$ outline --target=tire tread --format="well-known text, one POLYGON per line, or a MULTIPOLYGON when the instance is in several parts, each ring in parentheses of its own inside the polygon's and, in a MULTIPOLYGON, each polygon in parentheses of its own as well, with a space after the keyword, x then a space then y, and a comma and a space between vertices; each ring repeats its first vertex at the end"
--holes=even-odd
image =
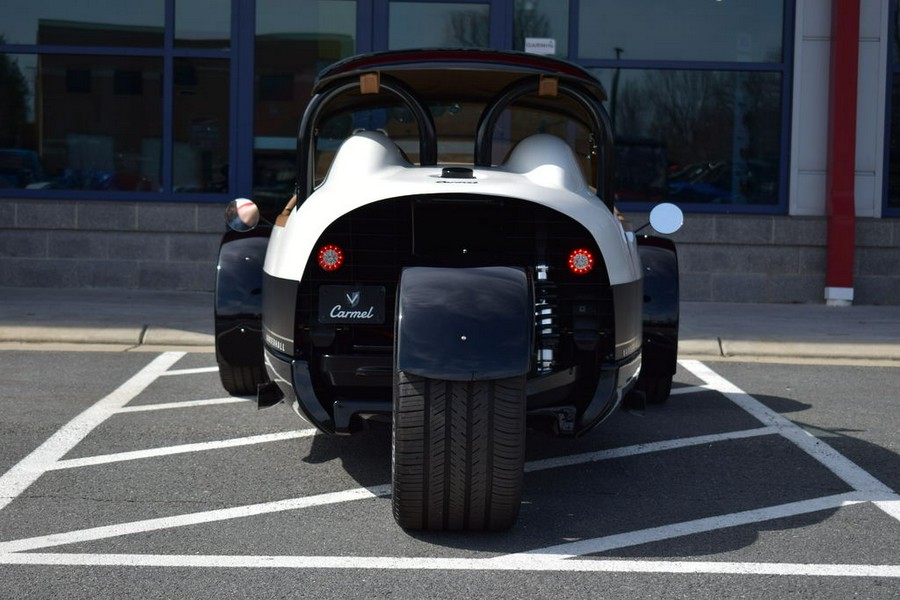
POLYGON ((230 394, 236 396, 255 396, 257 393, 257 385, 268 382, 268 378, 264 367, 260 365, 246 366, 233 366, 222 362, 218 362, 219 370, 220 380, 225 390, 230 394))
POLYGON ((396 376, 393 442, 393 512, 398 524, 409 529, 450 530, 500 530, 509 528, 517 517, 522 493, 525 437, 525 376, 495 381, 445 381, 428 379, 400 372, 396 376))

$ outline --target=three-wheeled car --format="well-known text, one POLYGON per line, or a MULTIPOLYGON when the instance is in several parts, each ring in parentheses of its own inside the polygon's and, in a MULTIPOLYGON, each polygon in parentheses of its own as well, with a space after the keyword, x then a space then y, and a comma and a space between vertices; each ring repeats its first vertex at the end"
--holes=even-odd
MULTIPOLYGON (((216 300, 216 351, 223 386, 234 395, 256 395, 261 408, 287 399, 297 413, 323 432, 350 435, 370 420, 392 421, 393 513, 401 527, 416 529, 504 529, 515 521, 521 500, 526 429, 542 428, 562 436, 580 436, 600 423, 628 398, 659 403, 668 397, 676 364, 678 317, 678 268, 673 242, 633 231, 614 208, 614 143, 600 83, 579 66, 545 56, 486 50, 417 50, 368 54, 344 60, 321 72, 298 128, 296 192, 282 212, 256 222, 257 206, 242 198, 226 210, 233 229, 224 236, 219 257, 216 300)), ((673 205, 658 205, 649 219, 659 233, 671 233, 681 225, 681 212, 673 205)))

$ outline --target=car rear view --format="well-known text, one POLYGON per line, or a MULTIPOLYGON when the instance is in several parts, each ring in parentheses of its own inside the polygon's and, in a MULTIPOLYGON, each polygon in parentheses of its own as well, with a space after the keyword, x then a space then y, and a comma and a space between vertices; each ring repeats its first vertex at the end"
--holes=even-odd
MULTIPOLYGON (((652 402, 666 400, 675 362, 673 335, 677 341, 677 261, 670 241, 635 235, 614 210, 612 195, 612 140, 599 84, 576 66, 544 57, 488 51, 407 51, 354 57, 323 72, 299 127, 297 195, 266 231, 269 239, 261 275, 261 304, 217 315, 217 349, 224 384, 234 393, 256 393, 261 406, 287 399, 297 413, 326 433, 352 434, 374 419, 390 422, 393 428, 393 515, 403 527, 418 529, 506 529, 515 521, 521 497, 526 429, 530 427, 575 437, 598 425, 635 390, 652 402), (236 322, 259 351, 254 366, 229 362, 237 339, 236 322), (640 367, 647 305, 655 307, 653 364, 640 367), (235 369, 245 377, 235 386, 235 369), (654 278, 647 289, 644 272, 654 278)), ((220 281, 236 268, 220 262, 220 281)))

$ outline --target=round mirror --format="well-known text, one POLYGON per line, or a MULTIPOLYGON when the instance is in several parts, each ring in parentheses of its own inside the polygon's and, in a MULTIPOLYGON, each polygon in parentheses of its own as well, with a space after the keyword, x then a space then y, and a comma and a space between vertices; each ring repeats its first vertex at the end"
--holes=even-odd
POLYGON ((669 203, 662 203, 655 206, 650 213, 650 225, 658 232, 665 235, 673 233, 679 230, 683 223, 683 213, 680 208, 673 204, 669 203))
POLYGON ((258 207, 252 200, 245 198, 239 198, 229 202, 225 211, 225 221, 227 226, 231 229, 238 232, 245 232, 254 229, 257 225, 260 217, 258 207))

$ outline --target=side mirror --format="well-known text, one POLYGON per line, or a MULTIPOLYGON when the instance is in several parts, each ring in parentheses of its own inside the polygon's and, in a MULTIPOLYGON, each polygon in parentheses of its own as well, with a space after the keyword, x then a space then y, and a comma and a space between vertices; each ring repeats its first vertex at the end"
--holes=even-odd
POLYGON ((666 235, 671 234, 679 230, 683 224, 683 213, 679 207, 670 203, 662 203, 657 205, 651 210, 649 218, 651 227, 661 234, 666 235))
POLYGON ((252 200, 245 198, 239 198, 229 202, 225 211, 225 221, 227 226, 231 229, 237 232, 246 232, 254 229, 259 224, 260 215, 258 207, 252 200))

